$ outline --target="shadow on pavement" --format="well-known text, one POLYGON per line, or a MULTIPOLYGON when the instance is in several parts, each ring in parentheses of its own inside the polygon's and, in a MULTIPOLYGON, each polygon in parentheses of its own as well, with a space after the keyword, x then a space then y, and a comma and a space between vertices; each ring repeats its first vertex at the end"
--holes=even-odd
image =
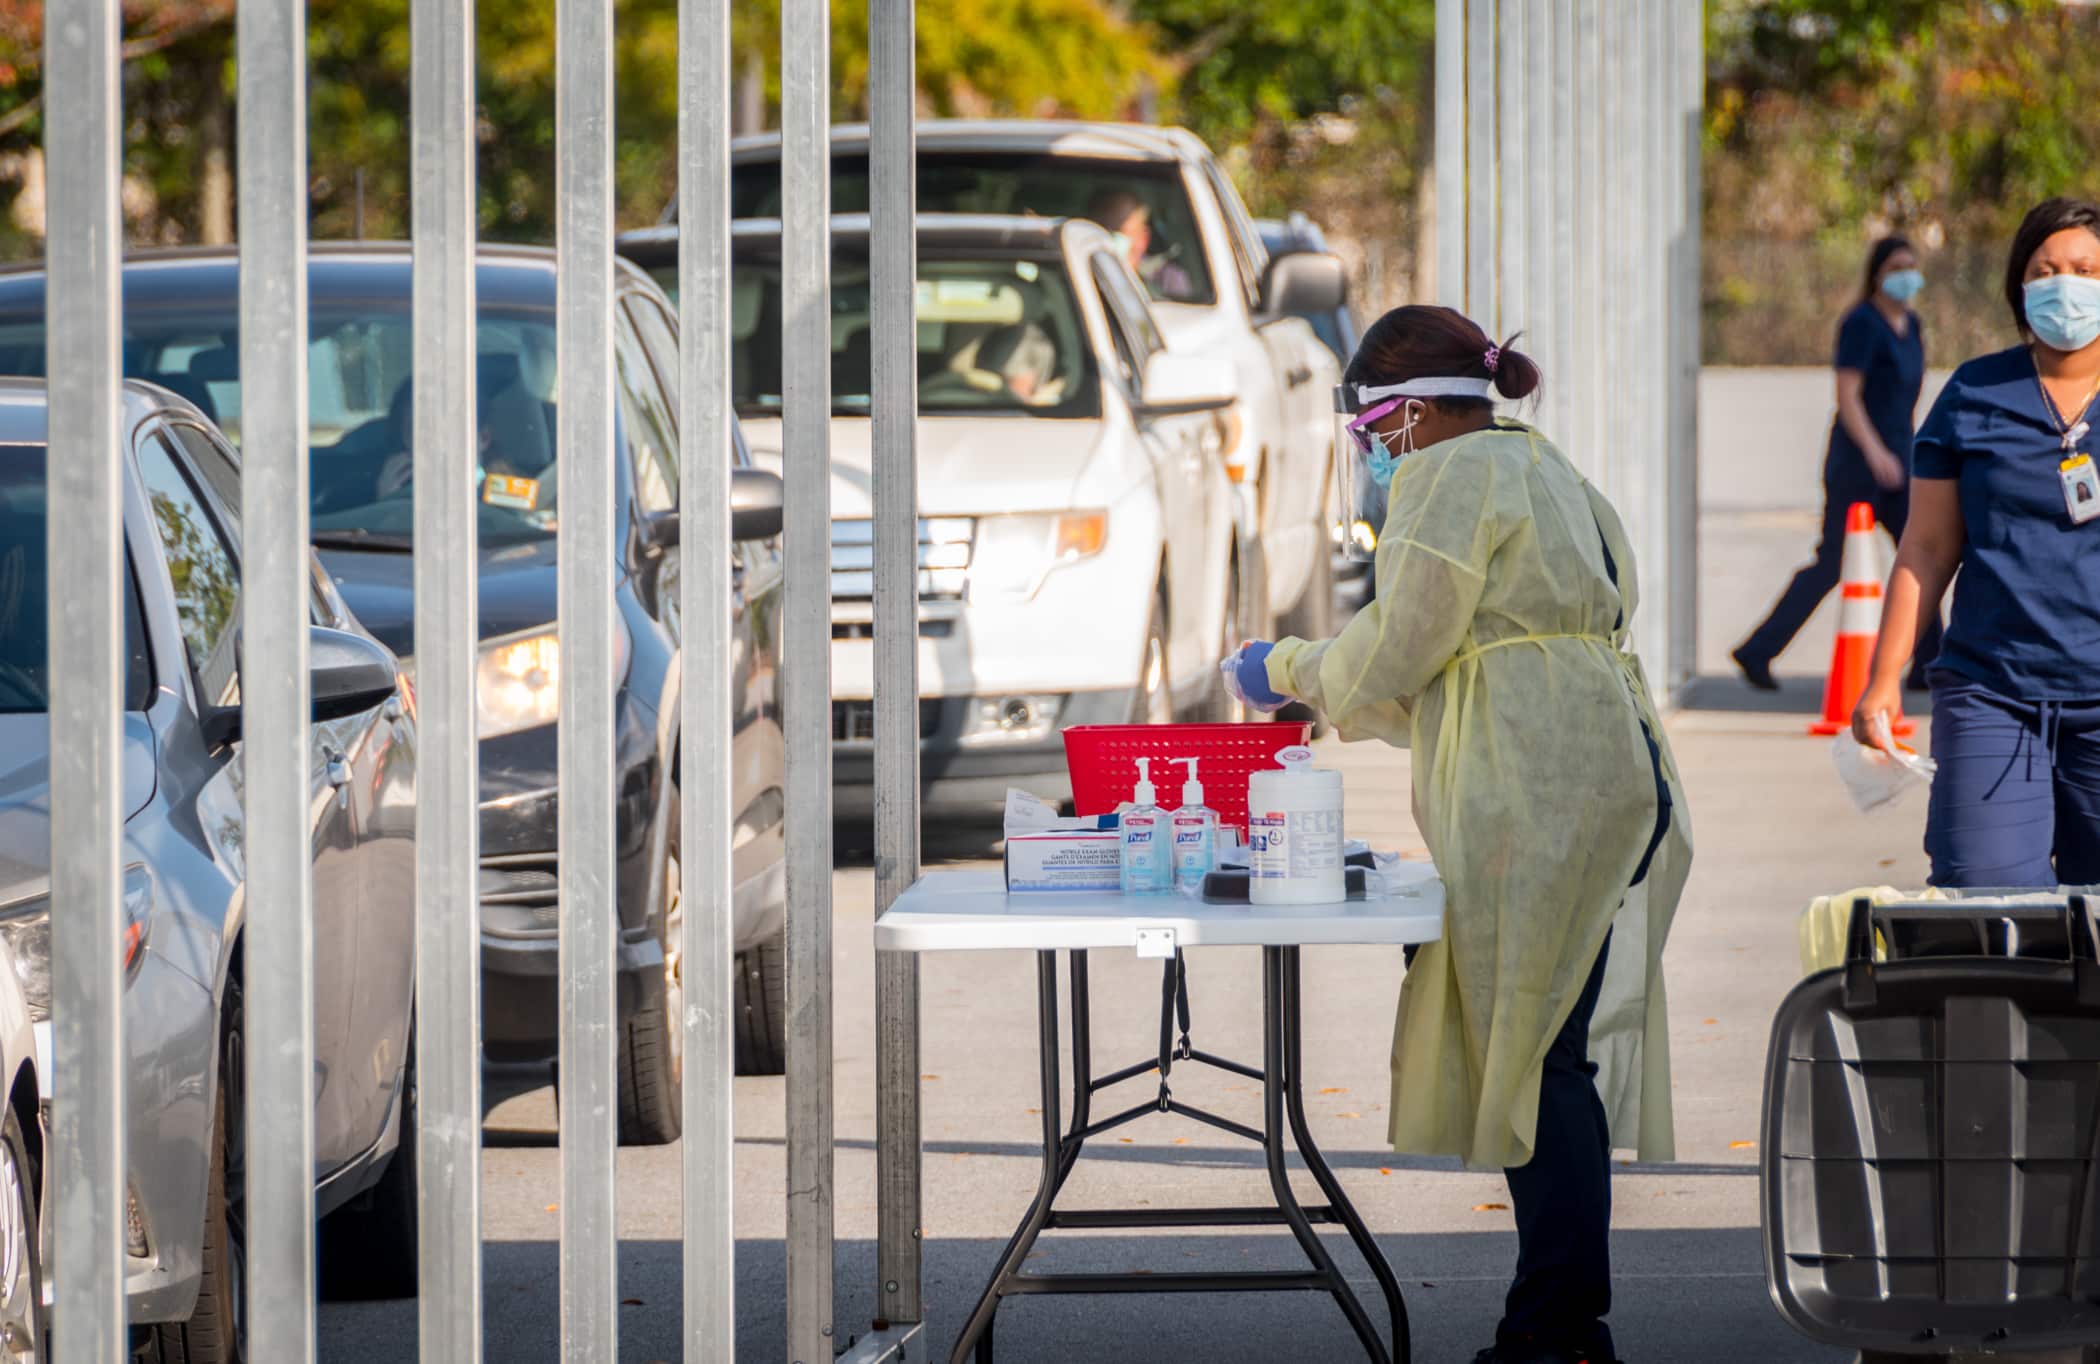
POLYGON ((1779 677, 1779 690, 1775 692, 1760 691, 1751 687, 1737 675, 1701 675, 1687 683, 1679 699, 1679 708, 1688 711, 1712 711, 1738 713, 1820 715, 1825 684, 1818 678, 1779 677))
MULTIPOLYGON (((997 1318, 1001 1364, 1067 1364, 1076 1360, 1257 1364, 1361 1359, 1361 1351, 1332 1301, 1308 1293, 1118 1296, 1010 1299, 997 1318)), ((1767 1297, 1757 1228, 1626 1231, 1613 1236, 1618 1291, 1612 1321, 1620 1354, 1630 1360, 1742 1364, 1842 1364, 1850 1353, 1806 1341, 1779 1319, 1767 1297)), ((1413 1359, 1423 1364, 1465 1360, 1491 1339, 1514 1258, 1514 1233, 1466 1232, 1442 1234, 1383 1234, 1377 1239, 1399 1278, 1412 1324, 1413 1359)), ((1032 1273, 1300 1269, 1301 1253, 1289 1236, 1264 1232, 1243 1235, 1047 1236, 1030 1263, 1032 1273)), ((554 1364, 558 1351, 558 1247, 538 1242, 490 1242, 486 1248, 486 1358, 512 1364, 554 1364)), ((647 1362, 680 1359, 681 1247, 673 1241, 626 1241, 620 1247, 620 1359, 647 1362)), ((932 1226, 923 1250, 930 1361, 945 1359, 1004 1242, 945 1238, 932 1226)), ((737 1243, 737 1359, 772 1363, 784 1357, 784 1250, 779 1239, 749 1239, 737 1243)), ((415 1357, 415 1303, 326 1304, 319 1325, 319 1358, 325 1361, 411 1360, 415 1357)), ((841 1349, 873 1316, 873 1243, 841 1240, 836 1250, 837 1339, 841 1349)), ((1386 1316, 1369 1273, 1343 1235, 1322 1233, 1327 1246, 1381 1326, 1386 1316)))

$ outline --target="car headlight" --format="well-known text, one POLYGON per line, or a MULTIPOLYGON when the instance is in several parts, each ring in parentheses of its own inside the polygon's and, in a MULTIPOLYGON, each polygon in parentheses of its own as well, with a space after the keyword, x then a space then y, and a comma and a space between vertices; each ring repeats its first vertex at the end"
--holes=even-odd
MULTIPOLYGON (((561 653, 558 630, 548 627, 486 641, 479 650, 476 684, 478 738, 485 739, 553 723, 559 718, 561 653)), ((623 619, 615 613, 615 681, 623 679, 631 652, 631 637, 623 619)))
POLYGON ((1033 596, 1047 576, 1059 567, 1100 554, 1106 546, 1108 514, 1104 509, 1066 512, 986 516, 978 520, 978 537, 971 570, 971 595, 1025 599, 1033 596))
MULTIPOLYGON (((51 987, 50 897, 42 895, 0 911, 0 937, 7 944, 9 961, 32 1023, 44 1023, 51 1018, 51 987)), ((143 953, 151 906, 151 878, 141 865, 126 870, 123 892, 123 925, 120 951, 122 967, 128 979, 143 953)))

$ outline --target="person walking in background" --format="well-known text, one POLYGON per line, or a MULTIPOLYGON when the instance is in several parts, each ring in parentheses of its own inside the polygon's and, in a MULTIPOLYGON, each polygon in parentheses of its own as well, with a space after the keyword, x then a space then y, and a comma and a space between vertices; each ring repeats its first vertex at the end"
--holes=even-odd
MULTIPOLYGON (((1869 253, 1862 297, 1846 314, 1839 326, 1835 357, 1837 413, 1830 435, 1823 476, 1825 501, 1821 537, 1813 560, 1798 571, 1763 623, 1731 655, 1751 687, 1776 690, 1771 665, 1839 581, 1848 509, 1856 501, 1872 504, 1878 521, 1900 540, 1906 525, 1914 415, 1926 363, 1921 325, 1908 304, 1924 283, 1916 255, 1906 239, 1893 236, 1876 241, 1869 253)), ((1925 669, 1937 651, 1939 627, 1935 619, 1918 641, 1917 662, 1908 685, 1922 690, 1925 669)))
POLYGON ((1854 713, 1854 735, 1864 744, 1886 746, 1902 677, 1924 625, 1935 622, 1951 579, 1955 585, 1951 622, 1933 674, 1933 782, 1924 839, 1934 886, 2031 888, 2100 882, 2100 477, 2095 465, 2100 384, 2100 204, 2053 198, 2028 214, 2013 242, 2003 289, 2023 344, 1963 363, 1940 395, 1917 438, 1912 513, 1890 578, 1871 679, 1854 713))

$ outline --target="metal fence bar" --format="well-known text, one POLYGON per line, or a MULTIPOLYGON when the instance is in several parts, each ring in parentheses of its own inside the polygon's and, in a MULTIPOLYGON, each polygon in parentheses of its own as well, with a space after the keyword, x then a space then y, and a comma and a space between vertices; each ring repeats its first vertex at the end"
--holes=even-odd
MULTIPOLYGON (((1701 269, 1703 106, 1705 84, 1704 25, 1700 15, 1670 5, 1673 89, 1667 114, 1676 133, 1672 145, 1674 204, 1671 215, 1675 239, 1671 250, 1672 375, 1671 545, 1670 578, 1678 584, 1699 582, 1698 511, 1699 378, 1702 350, 1701 319, 1701 269)), ((1668 665, 1672 686, 1690 679, 1697 670, 1697 597, 1689 590, 1676 592, 1672 604, 1676 645, 1668 665)))
POLYGON ((120 392, 121 121, 118 51, 122 26, 117 0, 82 0, 48 16, 45 35, 45 155, 55 173, 48 183, 47 298, 65 302, 48 315, 48 498, 52 995, 65 1005, 53 1018, 52 1126, 48 1175, 53 1215, 54 1346, 60 1364, 112 1364, 128 1354, 124 1286, 125 1167, 121 845, 123 621, 123 425, 120 392))
POLYGON ((1580 401, 1578 322, 1575 303, 1576 219, 1573 198, 1585 180, 1575 169, 1576 34, 1574 0, 1551 0, 1551 82, 1550 115, 1551 141, 1549 199, 1552 242, 1550 260, 1552 327, 1556 371, 1547 377, 1553 416, 1550 434, 1565 452, 1578 452, 1577 419, 1580 401))
POLYGON ((1497 70, 1495 42, 1498 0, 1468 0, 1466 52, 1466 125, 1468 136, 1465 208, 1467 275, 1465 312, 1491 333, 1499 326, 1496 289, 1497 133, 1496 106, 1497 70))
POLYGON ((239 363, 243 381, 242 762, 246 837, 243 952, 246 1143, 245 1255, 251 1358, 274 1361, 312 1360, 315 1351, 313 950, 311 928, 310 555, 308 543, 305 0, 251 0, 237 10, 238 119, 239 363))
MULTIPOLYGON (((1645 561, 1656 574, 1669 571, 1671 538, 1670 495, 1672 455, 1670 444, 1671 377, 1666 343, 1667 295, 1670 279, 1665 175, 1668 167, 1665 136, 1668 126, 1661 104, 1668 56, 1662 41, 1666 19, 1663 11, 1672 0, 1642 0, 1637 18, 1640 27, 1637 126, 1642 173, 1640 255, 1637 267, 1640 283, 1641 316, 1639 320, 1644 418, 1644 463, 1650 468, 1644 517, 1649 524, 1653 551, 1645 561)), ((1676 648, 1674 599, 1683 593, 1671 593, 1671 601, 1648 613, 1653 650, 1643 656, 1655 668, 1652 684, 1667 692, 1669 667, 1676 648)))
MULTIPOLYGON (((1526 331, 1523 349, 1541 359, 1548 376, 1557 374, 1562 349, 1554 335, 1561 321, 1553 300, 1552 249, 1556 214, 1550 191, 1553 170, 1551 108, 1552 17, 1550 4, 1536 0, 1526 7, 1528 39, 1521 68, 1525 129, 1524 211, 1527 224, 1526 251, 1519 268, 1524 272, 1525 314, 1514 321, 1526 331)), ((1561 386, 1557 379, 1548 383, 1528 414, 1534 422, 1551 432, 1552 405, 1559 397, 1561 386)))
POLYGON ((728 0, 681 0, 679 14, 679 183, 680 437, 681 806, 680 857, 683 941, 678 945, 685 998, 683 1070, 684 1334, 687 1364, 732 1360, 735 1355, 735 1266, 733 1154, 734 1007, 732 709, 730 454, 733 442, 729 349, 731 261, 729 227, 730 30, 728 0))
POLYGON ((474 12, 472 0, 415 0, 411 13, 412 310, 416 379, 412 400, 415 522, 414 589, 418 740, 416 830, 416 1131, 402 1134, 414 1147, 418 1185, 419 1341, 423 1359, 477 1362, 482 1353, 481 1197, 481 1044, 478 749, 476 700, 478 523, 472 471, 476 446, 476 250, 474 12))
POLYGON ((1463 311, 1466 297, 1466 123, 1465 0, 1436 0, 1434 62, 1434 111, 1436 246, 1434 301, 1463 311))
POLYGON ((561 1356, 566 1364, 612 1364, 617 1355, 616 1062, 617 1053, 615 748, 614 467, 611 0, 556 0, 556 100, 557 306, 558 614, 562 659, 559 702, 559 1136, 561 1156, 561 1356))
POLYGON ((1501 8, 1497 37, 1496 70, 1498 167, 1496 177, 1499 212, 1496 219, 1496 258, 1499 289, 1497 320, 1485 323, 1495 342, 1528 325, 1534 307, 1528 295, 1528 187, 1530 170, 1524 76, 1530 39, 1527 18, 1531 6, 1519 0, 1501 8))
POLYGON ((819 1364, 832 1358, 834 1197, 832 1033, 832 785, 830 727, 830 426, 831 412, 829 5, 823 0, 784 0, 782 7, 782 237, 783 461, 785 480, 782 718, 786 737, 787 837, 786 985, 787 1347, 794 1364, 819 1364))
POLYGON ((685 993, 683 1093, 684 1356, 690 1363, 733 1358, 735 1351, 735 1290, 733 1148, 734 1015, 732 709, 730 462, 733 417, 730 398, 729 295, 731 272, 729 228, 730 31, 727 0, 681 0, 679 21, 680 143, 680 384, 682 712, 681 897, 685 908, 680 963, 685 993))
POLYGON ((1578 406, 1568 438, 1573 457, 1590 480, 1608 489, 1609 457, 1604 438, 1604 320, 1602 314, 1602 216, 1600 54, 1599 0, 1575 0, 1575 25, 1570 77, 1574 104, 1573 219, 1572 317, 1576 328, 1575 363, 1570 379, 1578 406))
MULTIPOLYGON (((917 878, 920 867, 916 422, 918 373, 915 322, 916 236, 914 0, 874 0, 870 14, 870 177, 873 362, 873 473, 876 912, 881 913, 917 878)), ((877 1317, 886 1322, 921 1321, 921 1128, 919 1098, 919 979, 916 953, 876 954, 877 1127, 877 1317)))

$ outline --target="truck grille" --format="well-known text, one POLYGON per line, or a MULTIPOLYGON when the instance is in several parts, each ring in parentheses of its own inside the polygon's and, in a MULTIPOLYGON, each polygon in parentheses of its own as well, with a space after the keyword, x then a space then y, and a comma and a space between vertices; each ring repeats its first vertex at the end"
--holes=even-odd
MULTIPOLYGON (((966 594, 974 537, 974 519, 965 517, 923 518, 919 523, 919 592, 922 601, 960 601, 966 594)), ((866 519, 837 519, 832 522, 832 594, 834 601, 861 602, 873 600, 873 523, 866 519)))
MULTIPOLYGON (((871 700, 833 701, 832 710, 833 730, 832 737, 835 742, 870 742, 875 738, 874 704, 871 700)), ((939 730, 942 701, 937 699, 922 699, 918 704, 920 737, 939 730)))

